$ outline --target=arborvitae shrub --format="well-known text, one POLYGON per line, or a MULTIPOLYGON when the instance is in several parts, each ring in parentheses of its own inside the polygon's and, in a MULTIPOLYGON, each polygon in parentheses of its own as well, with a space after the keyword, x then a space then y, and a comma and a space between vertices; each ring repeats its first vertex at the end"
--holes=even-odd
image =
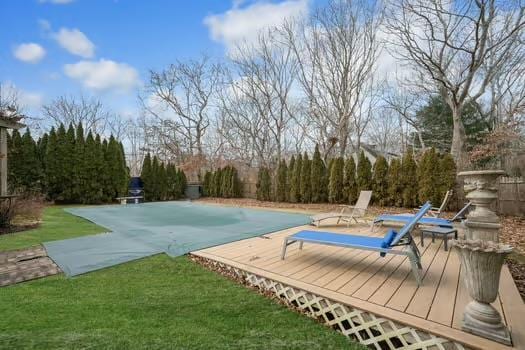
POLYGON ((327 176, 326 172, 326 168, 320 154, 318 145, 316 145, 314 153, 311 164, 311 201, 314 203, 324 202, 327 198, 327 184, 326 180, 327 176))
POLYGON ((418 189, 417 184, 418 184, 417 175, 417 164, 414 159, 411 151, 408 151, 403 157, 401 167, 402 167, 401 174, 402 172, 403 188, 402 196, 403 200, 403 206, 408 207, 413 207, 417 206, 418 189))
POLYGON ((301 172, 300 177, 300 181, 301 203, 311 203, 311 162, 308 157, 307 153, 305 151, 302 161, 301 172))
POLYGON ((295 162, 292 181, 290 185, 290 202, 295 203, 297 203, 301 201, 301 178, 302 162, 302 158, 301 154, 299 154, 295 161, 295 162))
POLYGON ((389 204, 395 206, 403 206, 403 200, 402 196, 403 190, 403 183, 401 165, 401 161, 398 159, 393 159, 391 162, 388 175, 388 194, 389 204))
POLYGON ((216 197, 221 197, 221 186, 222 174, 222 170, 223 169, 219 168, 214 172, 213 183, 213 189, 214 193, 213 196, 216 197))
POLYGON ((277 170, 277 179, 275 195, 276 201, 281 202, 285 202, 287 199, 286 192, 287 194, 287 167, 286 162, 283 158, 279 163, 279 166, 277 170))
POLYGON ((344 159, 341 157, 333 160, 330 173, 329 184, 329 192, 328 199, 330 203, 340 203, 345 201, 344 190, 344 159))
POLYGON ((292 189, 292 184, 294 180, 295 162, 296 164, 295 157, 293 154, 288 165, 287 170, 287 180, 286 197, 286 201, 291 201, 292 193, 291 195, 292 189))
POLYGON ((356 166, 353 157, 350 157, 345 161, 343 186, 344 190, 345 202, 352 204, 356 202, 357 198, 357 194, 356 171, 356 166))
POLYGON ((356 183, 357 181, 358 192, 366 190, 372 190, 372 167, 370 162, 365 155, 364 151, 361 151, 360 154, 357 166, 357 170, 356 183))
POLYGON ((373 176, 372 181, 373 197, 374 203, 384 207, 388 202, 388 178, 387 180, 388 172, 388 161, 382 156, 378 156, 373 167, 373 176))
POLYGON ((256 186, 257 188, 256 195, 258 200, 266 201, 270 201, 271 199, 271 179, 270 174, 268 169, 262 166, 259 170, 258 177, 258 181, 256 186))
POLYGON ((439 159, 434 147, 426 151, 422 156, 418 170, 418 197, 420 202, 423 203, 429 201, 435 206, 439 206, 441 197, 439 185, 440 180, 439 165, 439 159))
POLYGON ((440 178, 439 176, 440 182, 440 189, 439 193, 441 196, 439 199, 439 203, 441 203, 446 192, 455 188, 456 184, 457 170, 456 165, 452 156, 450 153, 445 153, 441 158, 439 162, 439 169, 441 173, 440 178))
POLYGON ((206 171, 204 176, 203 183, 203 196, 208 197, 206 196, 210 196, 210 188, 212 175, 211 171, 206 171))

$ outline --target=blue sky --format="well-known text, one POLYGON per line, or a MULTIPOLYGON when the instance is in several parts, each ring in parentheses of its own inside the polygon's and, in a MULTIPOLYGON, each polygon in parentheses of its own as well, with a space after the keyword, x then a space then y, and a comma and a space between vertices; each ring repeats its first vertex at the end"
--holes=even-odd
POLYGON ((221 58, 236 41, 246 38, 250 40, 261 27, 276 24, 284 18, 305 16, 312 5, 310 0, 233 1, 205 0, 185 1, 166 0, 1 0, 0 5, 0 22, 3 28, 0 32, 0 82, 12 85, 17 88, 28 113, 38 114, 39 106, 59 95, 95 95, 114 111, 128 116, 137 113, 137 94, 146 80, 150 69, 160 69, 175 61, 195 57, 202 53, 221 58))

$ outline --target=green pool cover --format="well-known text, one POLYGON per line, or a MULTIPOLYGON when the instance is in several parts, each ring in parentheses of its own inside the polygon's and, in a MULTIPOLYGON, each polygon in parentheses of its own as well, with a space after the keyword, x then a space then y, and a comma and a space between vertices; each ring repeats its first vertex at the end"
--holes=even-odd
POLYGON ((249 209, 199 204, 188 202, 161 202, 121 206, 116 205, 65 209, 70 213, 87 219, 112 231, 107 233, 44 243, 47 253, 69 277, 161 253, 165 253, 171 256, 179 256, 192 251, 306 224, 310 222, 306 215, 285 213, 274 211, 249 209))

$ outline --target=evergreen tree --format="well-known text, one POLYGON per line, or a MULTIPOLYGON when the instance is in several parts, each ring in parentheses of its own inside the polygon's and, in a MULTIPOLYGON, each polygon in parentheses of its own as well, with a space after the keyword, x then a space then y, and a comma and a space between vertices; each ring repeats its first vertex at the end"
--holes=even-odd
POLYGON ((205 197, 210 196, 210 189, 212 174, 209 170, 205 172, 205 173, 203 181, 203 196, 205 197))
POLYGON ((45 158, 47 150, 47 146, 49 137, 47 133, 44 133, 37 143, 38 154, 38 158, 40 162, 41 175, 42 187, 42 194, 48 193, 47 192, 46 175, 46 170, 45 166, 46 160, 45 158))
POLYGON ((344 159, 341 157, 333 160, 330 173, 329 184, 329 194, 328 198, 330 203, 340 203, 344 201, 344 189, 343 185, 344 177, 344 159))
POLYGON ((86 180, 85 139, 83 127, 81 122, 76 126, 75 137, 75 146, 73 154, 75 161, 74 160, 75 174, 75 186, 73 190, 75 198, 80 202, 85 195, 86 191, 86 186, 87 178, 86 180))
POLYGON ((280 202, 284 202, 288 199, 286 195, 288 186, 287 185, 287 171, 288 171, 286 162, 283 158, 279 164, 279 166, 277 172, 277 182, 275 194, 276 201, 280 202))
POLYGON ((311 162, 308 157, 308 155, 305 151, 302 160, 302 164, 300 178, 300 187, 301 199, 302 203, 311 203, 311 162))
POLYGON ((430 200, 433 205, 439 205, 439 199, 441 196, 439 193, 439 175, 439 167, 438 156, 434 148, 426 150, 422 156, 418 170, 418 197, 420 202, 423 203, 430 200))
POLYGON ((241 185, 238 175, 237 169, 234 167, 232 167, 231 185, 232 191, 232 197, 237 198, 241 197, 242 196, 242 192, 241 185))
POLYGON ((357 173, 356 180, 357 184, 358 192, 366 190, 372 190, 372 167, 370 162, 365 155, 364 151, 361 151, 359 157, 357 168, 357 173))
POLYGON ((401 167, 401 161, 395 158, 391 162, 389 171, 388 176, 388 196, 390 205, 399 206, 403 206, 403 196, 402 198, 403 190, 403 183, 401 167))
POLYGON ((159 161, 158 174, 158 199, 162 201, 167 199, 168 195, 168 193, 167 184, 168 184, 166 167, 165 167, 164 163, 160 162, 159 161))
POLYGON ((257 190, 256 191, 256 196, 258 200, 265 201, 271 201, 271 179, 269 171, 266 167, 260 167, 258 174, 258 180, 256 186, 257 190))
POLYGON ((295 162, 295 157, 293 154, 288 165, 287 174, 287 180, 286 197, 286 201, 291 201, 292 193, 292 184, 294 180, 295 162))
POLYGON ((214 192, 214 197, 221 197, 221 188, 222 172, 221 168, 217 168, 214 174, 214 182, 213 186, 214 192))
POLYGON ((441 196, 438 203, 441 203, 444 198, 446 192, 455 188, 456 184, 457 170, 456 165, 452 156, 450 153, 446 153, 440 158, 439 165, 439 169, 440 173, 441 173, 439 177, 440 181, 440 188, 439 193, 441 196))
POLYGON ((140 177, 143 184, 143 188, 145 197, 147 200, 151 200, 152 188, 151 175, 152 177, 152 161, 150 153, 147 153, 143 161, 141 173, 140 177))
POLYGON ((97 204, 103 202, 104 198, 103 187, 101 184, 102 177, 105 170, 104 153, 102 143, 99 136, 93 138, 93 134, 89 132, 86 138, 85 145, 86 173, 86 190, 85 195, 82 199, 83 202, 87 204, 97 204))
POLYGON ((183 170, 179 170, 178 173, 179 175, 179 179, 178 184, 179 182, 179 187, 178 194, 179 198, 183 198, 185 197, 185 193, 187 186, 187 179, 185 174, 183 170))
POLYGON ((151 200, 156 201, 160 200, 159 180, 160 164, 158 159, 157 156, 154 156, 152 161, 151 182, 152 187, 151 192, 151 200))
POLYGON ((312 160, 311 173, 311 198, 313 203, 324 202, 327 198, 327 173, 326 168, 320 154, 318 145, 316 145, 314 153, 312 160))
POLYGON ((65 202, 70 203, 74 203, 78 201, 75 191, 77 187, 78 180, 77 179, 75 148, 76 139, 75 130, 72 124, 70 124, 66 132, 65 137, 62 143, 62 157, 63 161, 62 165, 63 189, 61 199, 65 202))
POLYGON ((302 158, 301 154, 299 154, 295 161, 295 162, 292 181, 290 185, 290 202, 295 203, 297 203, 301 201, 301 178, 302 162, 302 158))
POLYGON ((58 138, 54 126, 49 133, 48 142, 46 149, 45 164, 46 171, 45 178, 48 199, 55 200, 58 196, 60 192, 60 180, 58 172, 60 171, 60 165, 58 157, 58 138))
POLYGON ((379 156, 376 160, 373 169, 372 187, 373 191, 373 196, 374 202, 381 206, 385 206, 388 201, 388 178, 387 180, 388 172, 388 162, 383 156, 379 156))
POLYGON ((410 150, 403 156, 401 168, 403 187, 402 194, 403 202, 403 206, 408 207, 414 207, 417 205, 418 189, 417 185, 418 181, 417 174, 417 165, 414 159, 411 151, 410 150))
POLYGON ((345 162, 343 187, 344 191, 345 201, 352 204, 356 202, 357 198, 357 194, 356 171, 356 166, 353 157, 349 157, 345 162))

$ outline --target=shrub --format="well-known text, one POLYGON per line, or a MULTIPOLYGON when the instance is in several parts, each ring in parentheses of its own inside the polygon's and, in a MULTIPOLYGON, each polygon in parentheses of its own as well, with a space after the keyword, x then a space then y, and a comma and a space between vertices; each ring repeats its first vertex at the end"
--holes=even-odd
POLYGON ((360 154, 357 166, 357 174, 356 179, 358 192, 365 190, 372 190, 372 167, 370 162, 363 151, 361 151, 360 154))
POLYGON ((292 184, 294 181, 294 177, 295 165, 296 161, 295 160, 295 156, 292 155, 292 156, 288 165, 287 172, 287 180, 286 197, 286 201, 291 201, 292 193, 292 184))
POLYGON ((329 184, 329 194, 328 198, 330 203, 340 203, 344 201, 343 181, 344 179, 344 159, 341 157, 333 160, 330 173, 329 184))
POLYGON ((345 164, 344 175, 344 180, 343 185, 344 191, 345 201, 349 203, 354 203, 357 199, 357 194, 356 171, 356 166, 353 157, 351 157, 346 160, 345 164))
POLYGON ((327 180, 326 168, 320 154, 318 145, 316 145, 311 165, 311 200, 313 203, 324 202, 327 198, 327 180))
POLYGON ((278 202, 285 202, 287 199, 287 167, 286 162, 283 158, 279 163, 279 166, 277 172, 277 182, 276 186, 275 197, 278 202))
POLYGON ((299 154, 295 162, 292 181, 290 185, 290 202, 295 203, 300 202, 301 200, 301 178, 302 162, 302 158, 301 154, 299 154))
POLYGON ((390 205, 398 206, 402 206, 403 202, 402 194, 403 192, 403 182, 401 176, 402 172, 401 171, 401 161, 398 159, 393 159, 391 162, 388 177, 388 197, 390 205))
POLYGON ((388 162, 383 156, 379 156, 376 160, 373 169, 372 185, 373 193, 373 198, 374 202, 382 206, 386 205, 388 201, 388 178, 387 180, 388 172, 388 162))
POLYGON ((408 207, 413 207, 417 206, 418 190, 417 164, 414 159, 411 151, 409 151, 402 157, 401 170, 403 185, 402 196, 403 202, 403 206, 408 207))
POLYGON ((456 165, 452 156, 450 153, 445 153, 441 158, 439 162, 439 169, 441 173, 439 177, 440 180, 439 201, 440 204, 443 199, 445 194, 448 190, 453 190, 456 184, 457 170, 456 165))
POLYGON ((439 193, 439 178, 440 174, 438 173, 439 169, 439 158, 434 148, 429 149, 422 155, 418 169, 418 197, 420 202, 423 203, 430 200, 433 205, 439 205, 439 199, 441 196, 439 193))
POLYGON ((267 201, 271 201, 271 179, 270 174, 268 169, 264 167, 259 169, 258 177, 258 181, 256 187, 257 188, 256 192, 256 196, 258 200, 267 201))
POLYGON ((203 196, 210 196, 210 192, 211 188, 210 189, 212 177, 212 172, 208 170, 205 173, 203 181, 203 196))
POLYGON ((300 183, 301 203, 311 203, 311 162, 308 157, 307 153, 305 152, 303 157, 302 162, 300 177, 300 183))

